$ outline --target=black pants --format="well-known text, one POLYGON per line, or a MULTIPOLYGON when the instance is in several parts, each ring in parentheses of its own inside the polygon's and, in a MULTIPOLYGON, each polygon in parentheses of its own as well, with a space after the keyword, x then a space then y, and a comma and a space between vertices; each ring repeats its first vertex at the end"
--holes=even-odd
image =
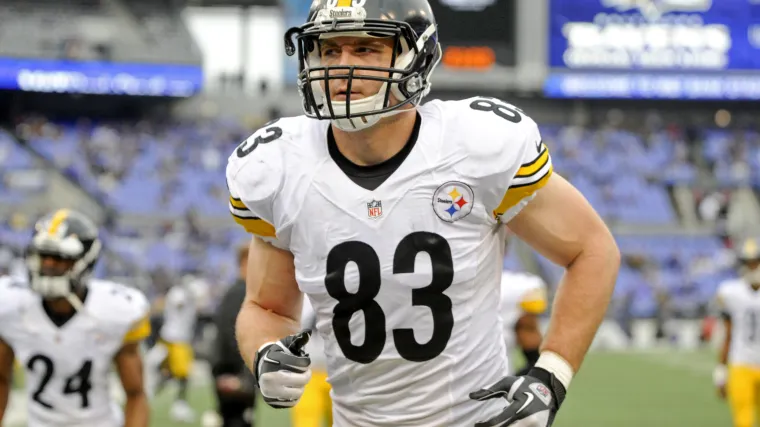
POLYGON ((253 426, 253 420, 247 421, 245 417, 246 410, 253 410, 253 404, 254 399, 252 397, 250 400, 230 399, 226 396, 223 396, 217 392, 218 411, 223 421, 222 427, 246 427, 253 426))
POLYGON ((238 414, 222 414, 223 423, 221 427, 248 427, 253 425, 251 422, 250 424, 243 418, 243 412, 238 414))

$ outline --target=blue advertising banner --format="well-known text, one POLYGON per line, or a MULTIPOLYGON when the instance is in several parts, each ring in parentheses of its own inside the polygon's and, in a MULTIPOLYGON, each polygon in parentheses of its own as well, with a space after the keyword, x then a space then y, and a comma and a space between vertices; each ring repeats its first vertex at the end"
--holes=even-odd
POLYGON ((550 0, 549 67, 553 70, 545 84, 545 95, 553 97, 629 98, 702 99, 760 100, 760 0, 550 0))
POLYGON ((16 58, 0 57, 0 89, 17 90, 37 92, 149 96, 186 97, 192 96, 201 90, 203 82, 202 66, 173 64, 141 64, 106 62, 91 62, 38 58, 16 58))
POLYGON ((606 98, 629 99, 669 99, 692 100, 760 100, 760 74, 749 74, 735 73, 719 75, 709 74, 622 73, 556 73, 549 76, 544 85, 545 96, 560 98, 606 98))
POLYGON ((639 70, 719 71, 726 70, 760 70, 760 1, 756 0, 551 0, 549 64, 553 68, 586 69, 639 70))

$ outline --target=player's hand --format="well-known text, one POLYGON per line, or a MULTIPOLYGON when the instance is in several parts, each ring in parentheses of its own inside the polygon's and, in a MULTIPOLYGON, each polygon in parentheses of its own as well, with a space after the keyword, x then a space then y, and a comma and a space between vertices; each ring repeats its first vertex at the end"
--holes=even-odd
POLYGON ((273 408, 287 408, 295 406, 303 393, 305 385, 309 382, 311 375, 309 367, 311 362, 309 356, 303 350, 310 337, 310 330, 286 337, 279 341, 267 343, 260 348, 255 357, 254 361, 256 385, 260 390, 264 401, 273 408))
POLYGON ((501 413, 490 419, 477 423, 474 427, 503 427, 507 426, 520 427, 550 427, 566 394, 565 388, 554 376, 544 369, 534 367, 525 376, 508 376, 488 388, 479 390, 470 394, 471 399, 482 401, 494 398, 504 398, 508 404, 501 413))
POLYGON ((717 365, 713 372, 713 381, 716 388, 718 396, 722 399, 726 399, 727 395, 726 386, 728 375, 728 368, 724 365, 717 365))

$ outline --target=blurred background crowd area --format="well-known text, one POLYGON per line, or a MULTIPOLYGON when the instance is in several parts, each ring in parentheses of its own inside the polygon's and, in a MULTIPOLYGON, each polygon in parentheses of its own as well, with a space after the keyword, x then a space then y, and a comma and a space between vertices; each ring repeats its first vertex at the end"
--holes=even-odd
MULTIPOLYGON (((295 87, 296 61, 285 56, 281 38, 286 28, 304 21, 310 2, 303 0, 5 0, 0 9, 0 273, 24 274, 21 259, 32 225, 41 212, 60 207, 75 207, 93 216, 101 224, 106 254, 95 275, 132 284, 157 297, 187 273, 202 277, 210 286, 213 302, 236 277, 235 249, 248 238, 229 218, 224 174, 227 158, 238 144, 269 119, 300 113, 300 99, 295 87)), ((671 2, 650 2, 657 12, 622 1, 585 0, 569 9, 570 1, 500 0, 461 1, 432 0, 445 50, 429 98, 456 99, 479 95, 496 97, 517 105, 538 121, 558 172, 570 180, 602 215, 614 231, 625 258, 610 317, 647 318, 668 315, 692 318, 704 316, 719 281, 733 274, 732 237, 757 231, 760 223, 760 108, 760 60, 760 31, 744 19, 760 14, 756 3, 733 0, 696 11, 671 2), (732 39, 729 48, 689 41, 678 28, 699 39, 715 13, 732 38, 745 33, 749 40, 732 39), (614 62, 623 53, 632 59, 653 52, 673 59, 649 66, 631 60, 614 62), (670 29, 657 44, 641 35, 649 24, 670 29), (696 64, 682 59, 689 53, 721 56, 722 62, 696 64), (683 25, 676 17, 700 17, 683 25), (629 22, 624 33, 614 25, 629 22), (588 30, 575 36, 577 25, 588 30)), ((504 266, 539 273, 553 287, 562 271, 516 243, 504 266)))

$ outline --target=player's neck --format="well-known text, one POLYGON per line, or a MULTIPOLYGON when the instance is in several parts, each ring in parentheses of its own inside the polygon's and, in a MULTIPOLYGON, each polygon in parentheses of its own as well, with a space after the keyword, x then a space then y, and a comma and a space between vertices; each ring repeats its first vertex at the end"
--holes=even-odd
POLYGON ((346 159, 359 166, 369 166, 383 163, 401 151, 407 143, 414 130, 417 115, 416 110, 412 109, 407 112, 384 118, 377 124, 367 129, 356 132, 345 132, 332 125, 333 134, 337 148, 346 159))
MULTIPOLYGON (((57 298, 53 299, 47 299, 42 302, 50 312, 56 315, 61 316, 68 316, 72 315, 76 313, 76 308, 70 303, 68 299, 64 298, 57 298)), ((76 295, 83 303, 86 298, 87 292, 86 291, 81 291, 76 293, 76 295)))

